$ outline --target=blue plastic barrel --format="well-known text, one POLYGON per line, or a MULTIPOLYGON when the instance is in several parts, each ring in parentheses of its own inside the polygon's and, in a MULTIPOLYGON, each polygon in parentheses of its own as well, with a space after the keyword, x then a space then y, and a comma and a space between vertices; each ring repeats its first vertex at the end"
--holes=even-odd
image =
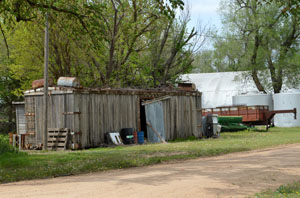
POLYGON ((139 131, 138 133, 137 131, 138 140, 138 144, 143 144, 144 142, 144 131, 139 131))

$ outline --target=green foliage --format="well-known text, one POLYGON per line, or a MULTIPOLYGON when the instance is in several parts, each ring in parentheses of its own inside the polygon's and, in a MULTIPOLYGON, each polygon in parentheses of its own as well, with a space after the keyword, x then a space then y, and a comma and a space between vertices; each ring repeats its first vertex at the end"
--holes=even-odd
POLYGON ((196 35, 196 31, 187 32, 188 17, 184 19, 174 17, 176 8, 183 9, 183 0, 162 1, 154 0, 143 0, 82 1, 72 0, 67 2, 60 0, 38 1, 5 0, 0 2, 0 23, 1 27, 0 46, 4 50, 0 51, 0 102, 7 110, 4 114, 10 114, 10 121, 13 117, 11 102, 19 100, 24 91, 31 88, 32 81, 43 77, 44 57, 44 34, 45 12, 49 13, 50 33, 49 77, 53 78, 54 82, 61 76, 77 76, 84 87, 155 87, 164 86, 169 83, 174 83, 179 75, 190 71, 192 67, 193 55, 193 39, 196 35), (160 36, 164 31, 168 41, 164 45, 157 66, 152 63, 158 52, 152 53, 155 48, 161 41, 160 36), (169 27, 168 31, 160 27, 169 27))
POLYGON ((2 21, 6 29, 6 33, 11 54, 11 61, 10 68, 14 73, 14 77, 21 80, 20 92, 30 88, 31 81, 42 77, 43 61, 43 44, 44 14, 47 9, 49 14, 50 30, 50 47, 49 68, 50 76, 55 80, 62 76, 75 76, 79 78, 83 86, 96 87, 102 86, 119 87, 137 86, 136 87, 159 86, 172 82, 181 74, 190 71, 193 53, 190 46, 192 42, 191 38, 197 34, 194 30, 190 36, 187 30, 187 20, 182 20, 175 18, 175 8, 183 9, 183 0, 160 1, 156 0, 115 1, 95 1, 91 2, 81 1, 69 1, 67 5, 62 1, 24 1, 14 0, 10 3, 6 1, 1 2, 0 18, 4 16, 8 19, 2 21), (159 39, 162 27, 172 24, 171 31, 167 31, 168 43, 164 48, 159 67, 155 72, 151 66, 151 59, 150 55, 154 44, 151 35, 156 35, 159 39), (179 28, 179 33, 175 30, 179 28))
POLYGON ((275 191, 281 194, 288 194, 295 193, 297 193, 295 192, 300 193, 300 184, 298 181, 296 184, 296 182, 293 184, 287 185, 283 185, 279 187, 279 188, 275 191))
POLYGON ((7 135, 1 135, 0 133, 0 157, 5 154, 8 153, 16 153, 16 150, 10 145, 9 144, 9 139, 7 135))
POLYGON ((1 63, 0 66, 0 106, 1 112, 0 114, 4 115, 8 115, 8 122, 12 122, 14 115, 13 116, 14 108, 11 102, 20 100, 18 89, 20 86, 20 81, 14 78, 11 70, 5 67, 1 69, 1 63))
POLYGON ((26 90, 31 87, 32 81, 36 79, 41 79, 43 75, 43 40, 41 36, 43 35, 43 31, 36 24, 32 23, 27 23, 21 22, 16 25, 12 31, 8 32, 8 41, 10 45, 10 51, 11 53, 9 69, 11 71, 13 78, 19 81, 19 88, 15 91, 17 95, 22 95, 24 90, 26 90))
MULTIPOLYGON (((0 134, 6 134, 6 135, 11 132, 15 132, 16 130, 16 123, 14 122, 10 122, 8 121, 8 117, 2 116, 5 117, 1 119, 0 117, 0 134)), ((5 110, 3 113, 4 115, 5 110)))
POLYGON ((286 185, 282 185, 275 191, 274 192, 270 190, 267 191, 262 193, 256 194, 255 198, 279 198, 283 197, 290 198, 295 198, 300 197, 300 182, 294 182, 294 183, 286 185))
POLYGON ((244 151, 263 148, 284 144, 295 143, 299 143, 300 132, 299 128, 272 128, 268 133, 248 132, 222 133, 219 139, 202 139, 202 140, 191 138, 182 142, 176 142, 165 144, 153 144, 130 146, 120 146, 112 148, 96 148, 87 150, 70 152, 56 152, 30 151, 28 155, 20 151, 18 154, 6 154, 1 156, 0 165, 0 183, 10 182, 29 179, 42 178, 57 176, 70 175, 90 172, 124 168, 144 166, 164 162, 189 159, 206 156, 214 156, 233 152, 244 151))
POLYGON ((280 5, 281 11, 285 16, 292 15, 297 16, 295 15, 299 15, 300 2, 297 0, 284 0, 286 1, 278 0, 268 0, 268 2, 276 2, 280 5))
POLYGON ((194 49, 193 50, 195 42, 189 42, 193 39, 197 39, 196 33, 193 28, 193 31, 188 32, 186 27, 189 20, 189 16, 184 13, 180 19, 176 20, 174 19, 170 21, 165 20, 163 21, 158 21, 157 28, 152 32, 148 36, 150 44, 149 47, 149 51, 145 52, 144 58, 143 62, 147 64, 143 67, 146 68, 148 64, 147 72, 149 77, 153 79, 148 86, 163 86, 167 84, 173 84, 178 78, 180 74, 190 72, 192 68, 193 57, 194 49), (159 26, 165 26, 162 28, 159 26))

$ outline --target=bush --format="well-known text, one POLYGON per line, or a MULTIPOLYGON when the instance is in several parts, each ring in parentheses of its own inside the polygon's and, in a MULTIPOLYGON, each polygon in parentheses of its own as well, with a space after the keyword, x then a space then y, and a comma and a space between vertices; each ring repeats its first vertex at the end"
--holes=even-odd
POLYGON ((14 149, 10 144, 9 146, 9 139, 7 135, 1 135, 0 133, 0 155, 6 153, 11 152, 15 152, 18 150, 14 149))
POLYGON ((0 134, 8 134, 10 132, 16 131, 16 124, 13 122, 4 121, 0 121, 0 134))

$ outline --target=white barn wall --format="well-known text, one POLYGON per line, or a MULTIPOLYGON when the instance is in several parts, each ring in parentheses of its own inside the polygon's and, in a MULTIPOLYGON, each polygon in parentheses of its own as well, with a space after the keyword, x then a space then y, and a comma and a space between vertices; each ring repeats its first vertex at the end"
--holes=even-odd
POLYGON ((188 74, 181 76, 181 80, 191 82, 195 84, 197 89, 202 92, 202 104, 203 108, 212 108, 220 106, 232 106, 232 97, 244 93, 251 91, 258 91, 252 79, 245 79, 243 74, 247 74, 244 72, 222 72, 220 73, 206 73, 188 74))

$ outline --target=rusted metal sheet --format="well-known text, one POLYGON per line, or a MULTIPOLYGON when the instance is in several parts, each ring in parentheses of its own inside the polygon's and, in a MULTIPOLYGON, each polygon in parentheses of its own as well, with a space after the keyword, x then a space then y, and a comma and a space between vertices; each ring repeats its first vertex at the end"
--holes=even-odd
POLYGON ((61 114, 65 115, 69 115, 80 114, 82 112, 64 112, 61 114))
POLYGON ((196 89, 196 87, 194 83, 178 83, 178 87, 180 90, 189 91, 195 91, 196 89))
MULTIPOLYGON (((141 99, 145 99, 147 100, 156 98, 168 95, 171 96, 196 96, 200 95, 201 97, 201 93, 197 91, 190 91, 174 89, 166 89, 162 88, 150 89, 140 89, 118 88, 120 89, 114 88, 93 88, 71 87, 66 87, 60 86, 62 87, 49 87, 49 92, 51 92, 51 94, 65 94, 69 93, 86 94, 101 94, 122 95, 136 95, 140 96, 141 99)), ((29 90, 25 91, 25 96, 34 95, 43 95, 43 88, 38 89, 34 90, 29 90)))
POLYGON ((25 116, 35 116, 35 113, 26 113, 25 116))
POLYGON ((80 87, 80 83, 78 79, 75 77, 60 77, 57 82, 58 87, 59 86, 72 87, 80 87))
POLYGON ((224 106, 226 107, 222 107, 207 109, 203 109, 202 111, 202 115, 205 116, 208 114, 217 114, 220 116, 242 116, 243 118, 243 122, 249 122, 260 121, 264 120, 264 113, 268 111, 269 111, 268 106, 224 106))
MULTIPOLYGON (((32 83, 32 88, 35 89, 39 88, 44 87, 44 79, 37 79, 39 80, 34 80, 32 83)), ((48 85, 51 86, 53 85, 53 80, 54 79, 50 78, 48 80, 48 85)))

